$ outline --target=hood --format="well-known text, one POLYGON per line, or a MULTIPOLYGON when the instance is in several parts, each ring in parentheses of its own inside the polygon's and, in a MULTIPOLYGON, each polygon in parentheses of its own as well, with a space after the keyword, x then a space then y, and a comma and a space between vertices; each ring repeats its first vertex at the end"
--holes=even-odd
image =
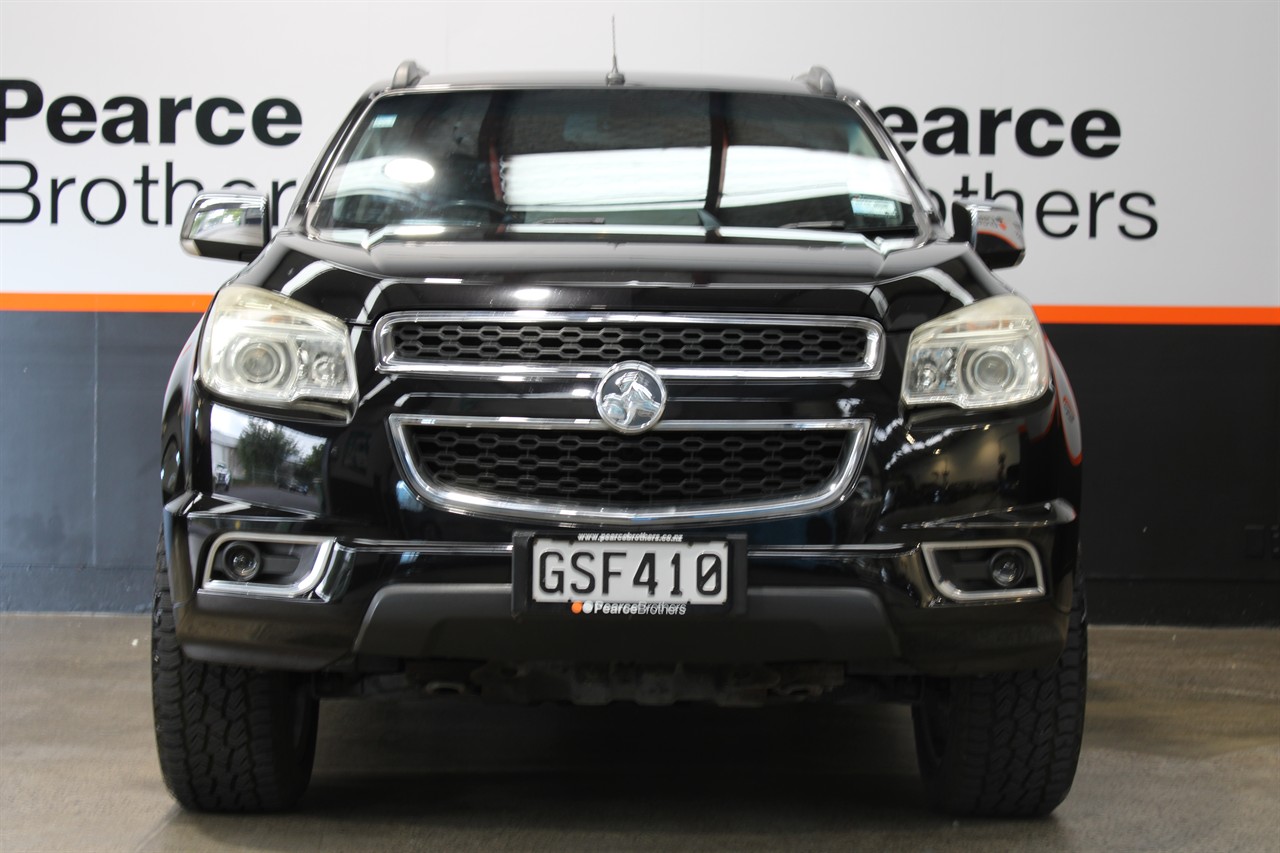
POLYGON ((369 248, 323 242, 291 233, 280 233, 234 281, 271 289, 357 325, 373 324, 384 312, 411 310, 542 310, 675 311, 704 310, 864 316, 875 318, 889 329, 917 323, 993 293, 1008 291, 963 243, 937 242, 884 254, 865 246, 831 246, 549 242, 545 243, 381 243, 369 248))

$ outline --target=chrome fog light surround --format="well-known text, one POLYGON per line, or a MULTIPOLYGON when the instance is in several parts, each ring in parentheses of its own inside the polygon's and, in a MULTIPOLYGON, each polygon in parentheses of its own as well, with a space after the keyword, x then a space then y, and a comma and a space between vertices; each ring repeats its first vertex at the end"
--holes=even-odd
POLYGON ((935 542, 922 543, 921 548, 930 578, 936 590, 951 601, 963 603, 1002 601, 1043 597, 1047 591, 1043 567, 1036 549, 1029 542, 1018 540, 981 540, 977 541, 935 542), (944 575, 938 552, 957 550, 988 552, 982 562, 991 567, 989 578, 997 588, 977 591, 962 589, 944 575), (1012 551, 1026 557, 1026 572, 1028 577, 1009 581, 1028 585, 1010 588, 999 588, 1000 581, 994 577, 996 567, 992 562, 999 557, 1006 556, 1012 551))
POLYGON ((332 567, 336 541, 332 538, 282 534, 267 534, 233 531, 229 531, 218 536, 210 545, 203 574, 202 591, 234 594, 255 597, 296 599, 306 597, 320 588, 332 567), (311 546, 311 554, 300 556, 300 562, 310 559, 310 564, 292 584, 272 584, 264 581, 262 570, 265 561, 261 554, 263 547, 270 544, 311 546), (250 571, 242 571, 236 564, 237 558, 258 553, 257 567, 250 571), (227 570, 232 574, 244 576, 244 580, 228 580, 217 577, 215 573, 227 570), (230 564, 224 569, 219 567, 219 559, 234 551, 230 564))

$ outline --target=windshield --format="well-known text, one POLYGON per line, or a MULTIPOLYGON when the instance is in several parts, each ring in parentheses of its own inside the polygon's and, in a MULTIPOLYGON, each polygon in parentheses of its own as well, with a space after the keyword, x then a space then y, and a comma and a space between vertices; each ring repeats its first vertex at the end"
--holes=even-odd
POLYGON ((377 100, 331 172, 309 216, 309 227, 321 238, 368 245, 383 239, 440 239, 777 240, 839 243, 914 236, 916 230, 910 190, 896 165, 887 158, 852 108, 840 101, 801 96, 652 89, 565 89, 396 94, 377 100))

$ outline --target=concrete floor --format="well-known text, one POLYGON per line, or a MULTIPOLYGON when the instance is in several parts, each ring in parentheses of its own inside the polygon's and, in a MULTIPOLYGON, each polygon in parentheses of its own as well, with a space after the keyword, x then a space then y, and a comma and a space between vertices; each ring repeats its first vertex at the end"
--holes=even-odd
POLYGON ((621 706, 602 709, 492 707, 463 702, 330 702, 322 706, 319 753, 311 791, 295 814, 261 817, 184 814, 169 798, 159 777, 152 738, 148 669, 148 621, 146 617, 0 614, 0 851, 35 850, 447 850, 688 849, 1051 850, 1274 851, 1280 838, 1280 630, 1093 628, 1086 744, 1074 791, 1051 818, 1034 821, 950 821, 927 812, 915 771, 908 713, 898 707, 817 707, 751 711, 698 708, 649 709, 621 706))

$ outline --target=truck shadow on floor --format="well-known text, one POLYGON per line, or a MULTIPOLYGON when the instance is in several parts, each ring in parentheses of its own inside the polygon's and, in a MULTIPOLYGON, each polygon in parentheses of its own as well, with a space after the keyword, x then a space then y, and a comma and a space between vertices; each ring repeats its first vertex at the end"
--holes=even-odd
MULTIPOLYGON (((334 702, 322 705, 320 741, 311 789, 293 814, 249 817, 179 814, 152 840, 158 849, 195 840, 270 850, 334 849, 784 849, 929 847, 954 839, 960 824, 929 811, 916 771, 909 710, 890 706, 819 706, 743 709, 685 706, 651 709, 622 704, 603 708, 490 706, 463 700, 334 702)), ((1055 820, 1021 822, 1024 840, 1052 846, 1059 833, 1055 820)), ((1005 837, 1007 822, 964 821, 967 842, 1005 837)))

